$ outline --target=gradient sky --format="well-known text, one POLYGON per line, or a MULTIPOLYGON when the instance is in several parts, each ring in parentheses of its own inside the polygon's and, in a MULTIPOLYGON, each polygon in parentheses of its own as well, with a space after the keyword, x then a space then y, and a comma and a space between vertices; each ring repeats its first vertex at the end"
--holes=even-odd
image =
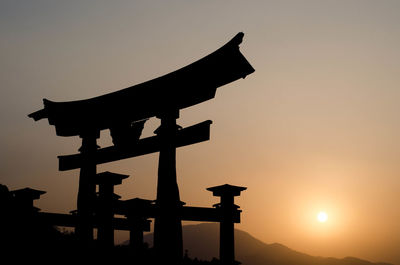
MULTIPOLYGON (((88 98, 117 90, 146 81, 184 66, 216 50, 241 30, 246 34, 240 49, 257 71, 248 77, 218 89, 216 99, 182 111, 178 123, 185 126, 212 119, 211 141, 179 149, 177 153, 177 168, 181 199, 189 205, 210 206, 217 201, 205 188, 226 183, 249 187, 236 202, 243 208, 242 223, 236 226, 267 243, 278 242, 296 250, 313 255, 341 257, 351 256, 400 264, 400 121, 398 116, 400 109, 400 1, 339 0, 335 1, 109 1, 41 1, 0 0, 0 123, 0 182, 12 189, 28 187, 48 191, 36 205, 44 211, 67 212, 76 208, 78 171, 59 172, 57 155, 75 154, 80 145, 79 138, 56 137, 54 128, 45 121, 35 122, 26 116, 42 107, 42 98, 59 101, 88 98), (328 223, 317 223, 316 216, 319 210, 325 210, 329 216, 328 223)), ((158 155, 150 155, 99 166, 99 172, 107 170, 132 175, 115 191, 125 199, 136 197, 155 199, 158 155)), ((145 135, 151 135, 160 122, 152 118, 145 127, 145 135)), ((109 132, 103 131, 100 145, 105 146, 111 143, 109 132)))

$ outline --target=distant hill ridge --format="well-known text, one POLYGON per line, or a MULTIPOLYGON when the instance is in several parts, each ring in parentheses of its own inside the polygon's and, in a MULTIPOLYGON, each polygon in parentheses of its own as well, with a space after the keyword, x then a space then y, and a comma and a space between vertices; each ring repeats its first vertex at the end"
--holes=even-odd
MULTIPOLYGON (((295 251, 283 245, 277 243, 271 244, 267 244, 255 238, 246 232, 236 229, 235 232, 235 238, 236 260, 242 262, 242 265, 393 265, 388 263, 374 263, 364 260, 352 257, 348 257, 341 259, 329 257, 318 257, 309 255, 295 251)), ((219 244, 219 225, 215 223, 202 223, 204 224, 190 225, 183 226, 184 249, 188 251, 189 257, 194 258, 196 257, 201 260, 210 260, 214 257, 218 258, 219 244)), ((149 234, 145 236, 145 240, 149 245, 153 245, 153 235, 149 234)))

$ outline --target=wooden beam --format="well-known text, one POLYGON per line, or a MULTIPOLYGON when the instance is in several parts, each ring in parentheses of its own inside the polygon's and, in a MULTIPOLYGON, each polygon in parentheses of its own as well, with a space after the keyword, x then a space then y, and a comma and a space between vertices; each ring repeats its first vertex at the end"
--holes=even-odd
MULTIPOLYGON (((221 208, 197 207, 187 206, 183 206, 181 209, 180 216, 181 220, 186 221, 193 221, 214 222, 221 222, 222 218, 221 208)), ((157 215, 157 206, 153 204, 139 210, 137 212, 146 218, 155 218, 157 215)), ((131 209, 126 208, 123 206, 117 206, 116 210, 116 214, 125 215, 129 214, 131 211, 131 215, 136 213, 131 209)), ((241 210, 234 209, 232 213, 232 219, 234 223, 240 223, 240 216, 241 210)))
MULTIPOLYGON (((119 148, 112 146, 98 149, 95 154, 95 160, 97 164, 101 164, 120 160, 148 154, 160 151, 159 139, 157 135, 141 139, 134 145, 128 148, 119 148)), ((178 130, 177 133, 176 147, 180 147, 189 145, 209 140, 210 136, 210 125, 212 121, 208 120, 198 124, 178 130)), ((81 154, 74 154, 72 155, 58 156, 59 162, 59 170, 62 171, 70 170, 80 168, 83 164, 83 158, 81 154)))
POLYGON ((64 214, 56 213, 38 212, 37 215, 40 220, 44 223, 45 223, 57 226, 70 227, 75 227, 76 225, 77 219, 77 215, 75 214, 64 214))
MULTIPOLYGON (((181 220, 186 221, 192 221, 215 222, 220 222, 222 216, 219 208, 193 207, 187 206, 183 206, 181 213, 181 220)), ((46 212, 38 212, 37 215, 42 222, 57 226, 70 227, 75 227, 77 220, 77 215, 71 214, 50 213, 46 212)), ((126 218, 113 218, 113 225, 114 229, 118 230, 122 230, 129 231, 132 225, 126 218)), ((151 205, 145 212, 146 218, 155 218, 157 213, 155 205, 151 205)), ((240 223, 240 216, 241 210, 234 209, 232 214, 232 218, 234 223, 240 223)), ((126 212, 122 209, 117 210, 117 214, 126 214, 126 212)), ((93 227, 98 228, 98 221, 94 220, 93 227)))
MULTIPOLYGON (((70 214, 50 213, 44 212, 41 212, 37 213, 38 218, 43 222, 46 223, 56 226, 71 227, 75 227, 76 225, 77 219, 77 215, 70 214)), ((123 230, 127 231, 131 230, 132 226, 132 224, 125 218, 113 218, 113 225, 114 229, 119 230, 123 230)), ((99 224, 97 220, 95 218, 94 220, 93 227, 98 229, 99 224)))

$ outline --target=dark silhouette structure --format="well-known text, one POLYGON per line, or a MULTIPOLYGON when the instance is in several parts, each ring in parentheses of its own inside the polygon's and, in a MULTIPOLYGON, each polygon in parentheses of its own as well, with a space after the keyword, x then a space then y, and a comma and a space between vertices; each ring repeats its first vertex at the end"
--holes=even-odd
POLYGON ((39 199, 46 192, 29 188, 18 189, 10 191, 6 186, 0 184, 0 209, 1 213, 0 224, 0 246, 3 260, 10 256, 14 262, 23 256, 28 257, 32 254, 41 249, 49 249, 53 246, 49 242, 54 242, 53 247, 58 243, 56 241, 58 232, 44 220, 39 217, 40 209, 34 206, 34 201, 39 199), (22 253, 15 255, 19 250, 22 253))
POLYGON ((66 102, 54 102, 44 99, 44 109, 28 115, 35 120, 47 118, 50 124, 55 126, 57 135, 62 136, 84 136, 88 133, 118 127, 125 125, 129 127, 131 123, 152 117, 159 116, 165 113, 174 113, 179 110, 214 98, 217 88, 253 73, 255 71, 239 50, 239 45, 242 41, 244 34, 239 32, 234 38, 218 50, 203 58, 187 66, 168 74, 143 83, 108 94, 90 99, 66 102))
POLYGON ((140 260, 142 259, 143 250, 144 246, 143 231, 150 231, 150 220, 148 220, 150 213, 150 207, 154 201, 137 198, 124 201, 121 206, 119 211, 126 216, 129 223, 133 225, 130 231, 129 244, 132 250, 134 255, 140 260))
POLYGON ((114 245, 114 238, 113 219, 115 210, 114 209, 120 196, 115 194, 114 193, 114 186, 122 183, 122 180, 127 178, 130 176, 114 173, 108 172, 98 173, 95 179, 95 184, 98 184, 99 190, 95 207, 95 213, 97 214, 99 221, 98 233, 97 238, 100 245, 104 248, 112 248, 114 245))
POLYGON ((219 209, 221 213, 220 228, 220 256, 221 264, 235 264, 235 256, 234 252, 235 248, 234 243, 234 221, 235 223, 234 215, 239 207, 234 204, 234 196, 240 196, 241 191, 246 190, 246 187, 241 187, 225 184, 225 185, 208 188, 207 190, 213 192, 213 195, 221 198, 219 204, 213 205, 219 209))
MULTIPOLYGON (((225 186, 210 188, 216 196, 221 196, 221 204, 213 208, 186 207, 180 199, 176 173, 176 148, 208 140, 211 121, 206 121, 183 129, 176 123, 180 110, 214 98, 217 88, 251 74, 255 71, 238 49, 244 34, 239 32, 232 40, 213 53, 189 65, 171 73, 143 83, 108 94, 90 99, 66 102, 54 102, 44 99, 44 108, 29 115, 34 120, 48 119, 49 124, 54 125, 58 136, 79 136, 83 140, 78 154, 59 157, 59 170, 80 169, 79 188, 77 202, 77 215, 69 216, 46 214, 41 215, 53 220, 55 224, 74 224, 82 247, 90 247, 93 243, 93 227, 99 227, 99 242, 105 248, 112 245, 113 237, 113 228, 126 226, 131 232, 131 245, 136 252, 140 252, 141 235, 147 228, 149 218, 155 218, 154 239, 154 248, 157 257, 169 264, 178 264, 182 262, 182 220, 214 221, 221 222, 221 236, 227 239, 220 244, 233 244, 233 222, 239 222, 240 211, 233 203, 233 196, 238 196, 243 188, 231 186, 225 186), (100 164, 146 154, 159 151, 157 195, 155 202, 137 200, 120 203, 113 192, 113 185, 119 184, 126 176, 108 172, 97 174, 96 167, 100 164), (147 119, 154 117, 161 119, 161 125, 155 132, 155 136, 140 139, 142 130, 147 119), (103 129, 109 129, 115 145, 104 148, 97 147, 97 141, 103 129), (128 218, 121 220, 114 218, 115 213, 121 213, 128 218), (99 194, 96 196, 96 184, 99 184, 99 194)), ((233 248, 224 246, 221 255, 222 264, 234 264, 234 255, 233 248)))

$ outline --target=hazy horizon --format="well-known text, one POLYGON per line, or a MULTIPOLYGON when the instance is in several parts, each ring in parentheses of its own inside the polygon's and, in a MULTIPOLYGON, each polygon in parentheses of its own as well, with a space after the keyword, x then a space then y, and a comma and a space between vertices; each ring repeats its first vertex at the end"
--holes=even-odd
MULTIPOLYGON (((241 31, 245 34, 240 50, 257 71, 248 77, 218 89, 215 99, 181 111, 178 125, 188 126, 208 119, 212 120, 210 141, 177 149, 177 170, 181 199, 189 205, 210 206, 218 200, 205 188, 226 183, 249 187, 236 202, 243 210, 242 223, 236 226, 267 243, 280 243, 298 251, 317 256, 353 257, 400 264, 399 188, 400 184, 400 121, 398 115, 400 108, 400 16, 400 1, 332 1, 303 0, 295 1, 232 1, 226 2, 196 1, 14 1, 4 0, 0 3, 1 99, 0 121, 3 127, 0 133, 0 182, 12 189, 28 187, 48 191, 36 205, 44 211, 67 212, 76 208, 78 170, 59 172, 57 156, 76 153, 80 145, 79 137, 57 137, 54 128, 45 121, 35 122, 26 115, 42 108, 42 98, 60 101, 90 98, 143 82, 185 66, 216 50, 241 31), (319 222, 316 215, 323 210, 328 216, 327 222, 319 222)), ((115 191, 125 199, 139 197, 155 199, 158 153, 145 156, 98 166, 98 172, 107 171, 130 175, 115 191)), ((146 124, 144 135, 151 135, 160 122, 153 118, 146 124)), ((103 131, 99 144, 104 147, 112 143, 108 131, 103 131)))

